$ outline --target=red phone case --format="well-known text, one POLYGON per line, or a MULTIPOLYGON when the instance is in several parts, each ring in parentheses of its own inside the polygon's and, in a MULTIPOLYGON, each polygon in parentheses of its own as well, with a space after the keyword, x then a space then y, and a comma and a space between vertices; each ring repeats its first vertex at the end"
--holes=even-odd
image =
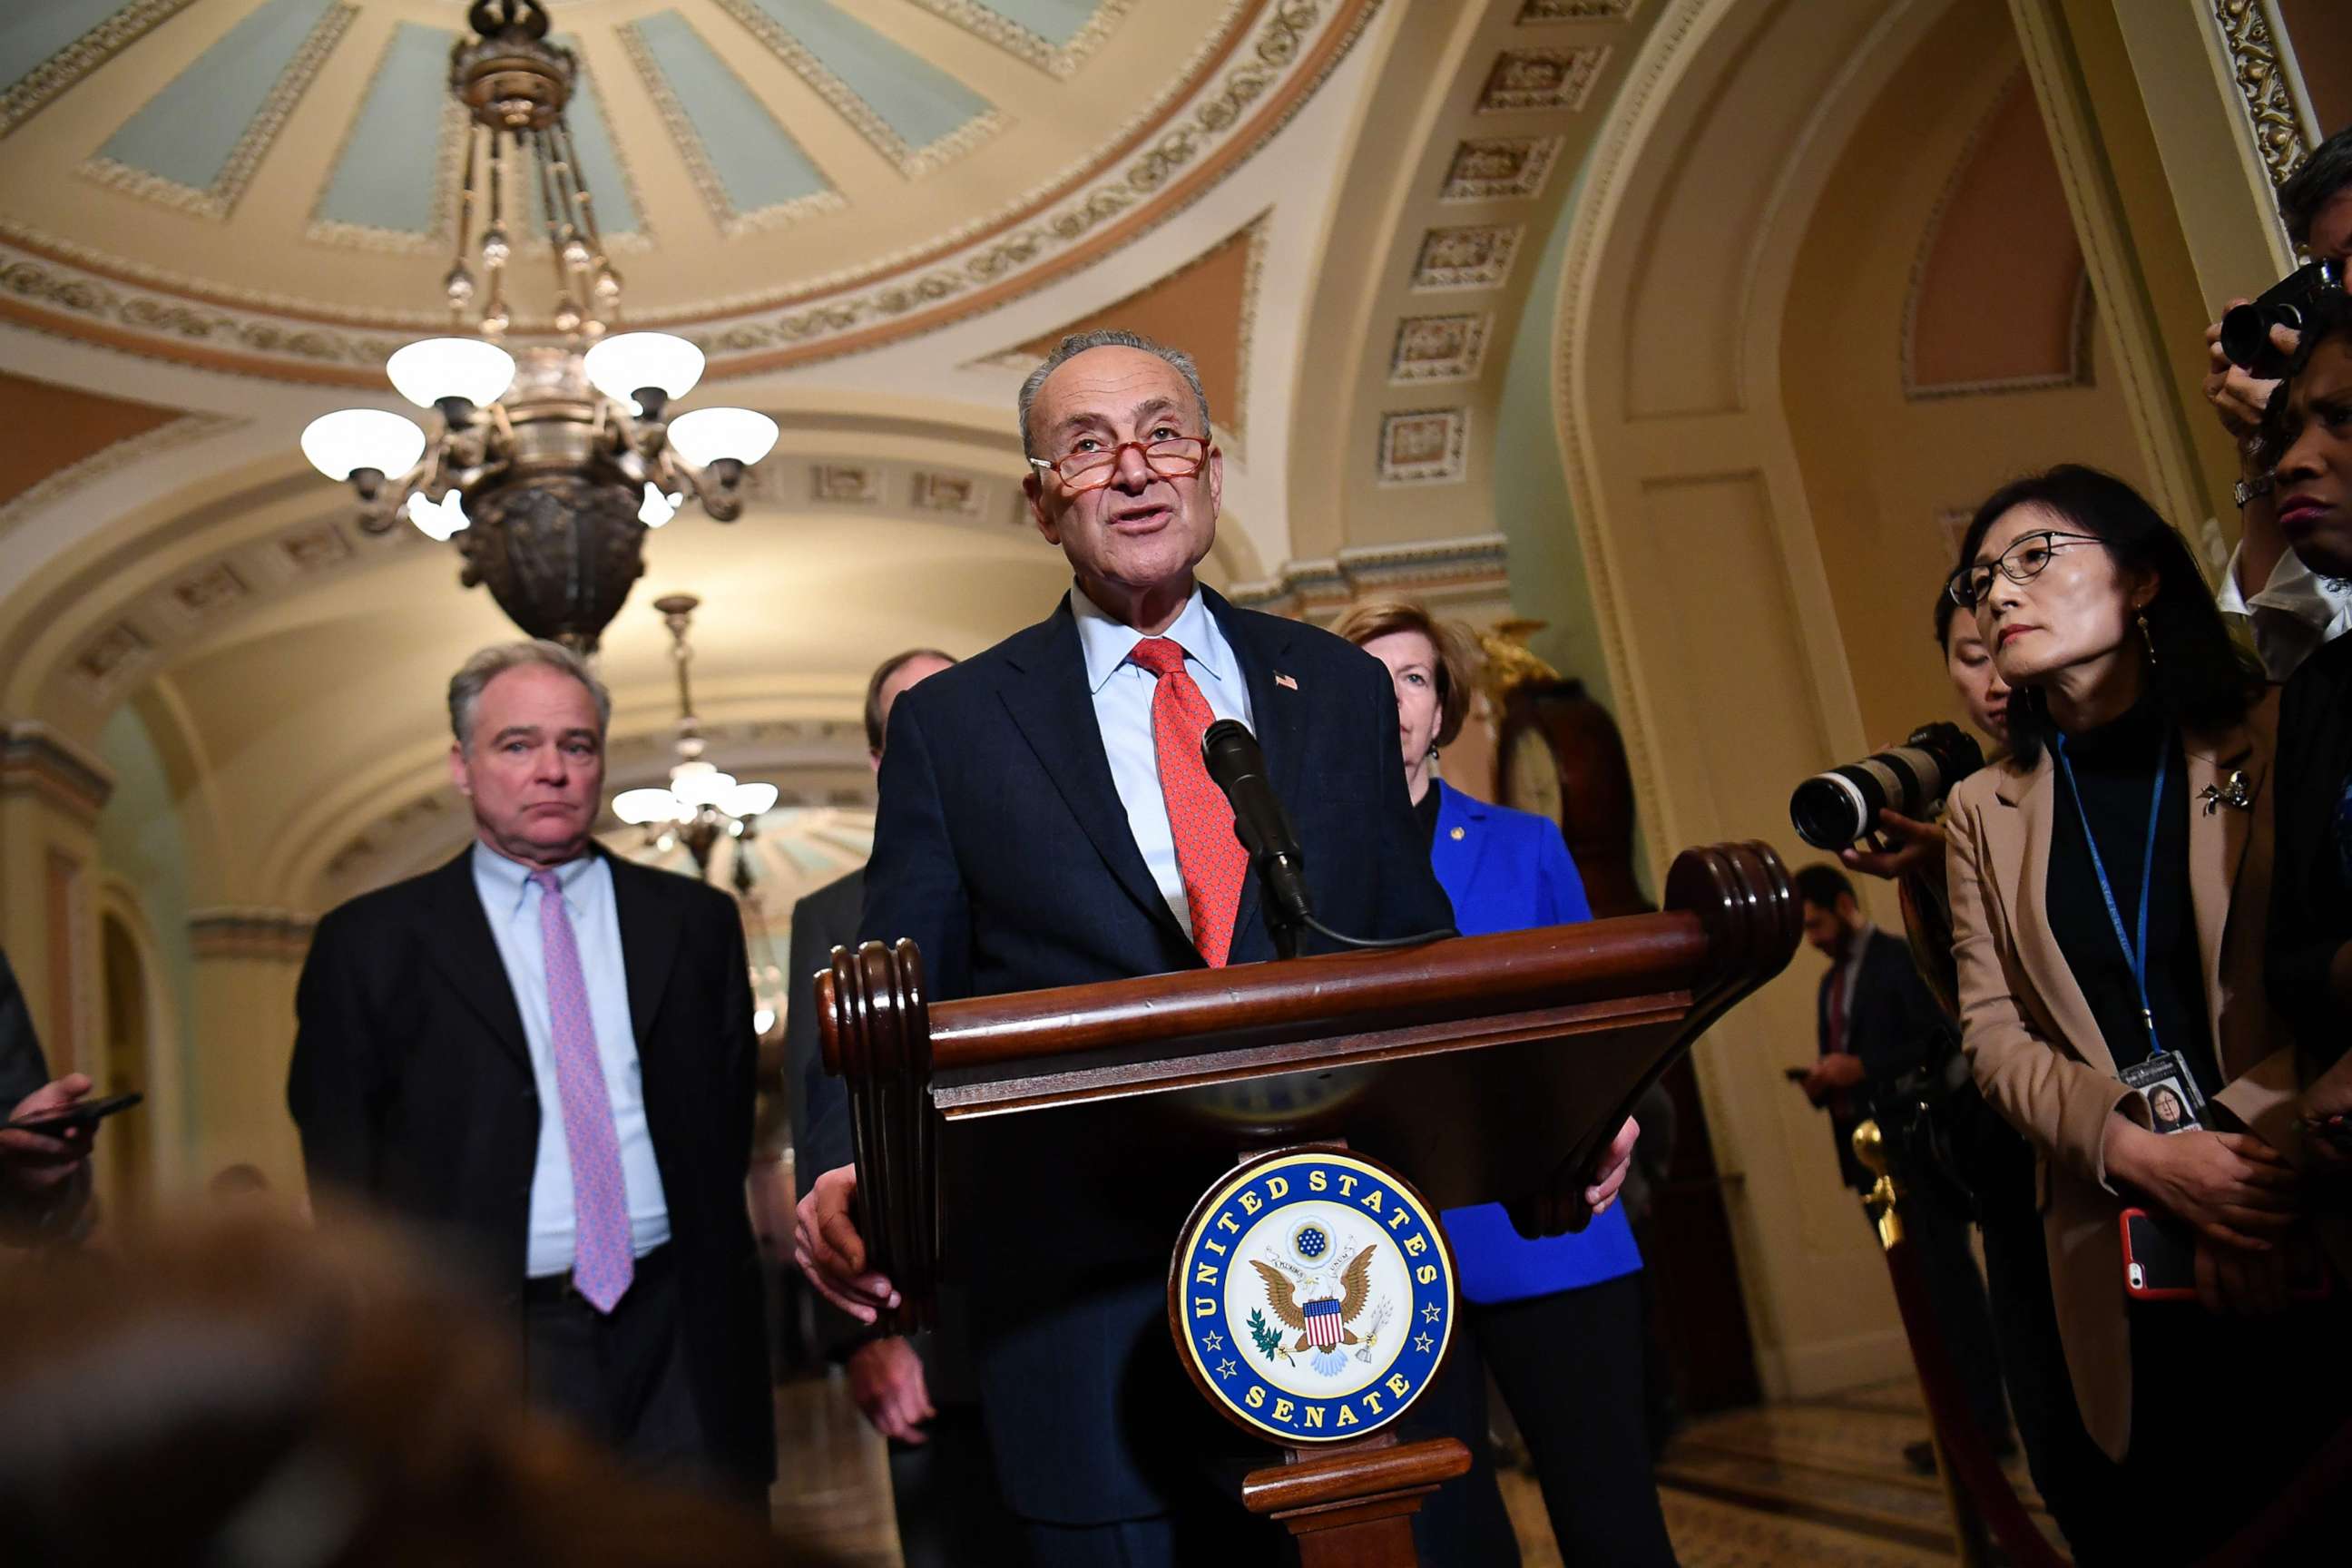
MULTIPOLYGON (((2129 1207, 2121 1212, 2120 1224, 2126 1289, 2131 1299, 2141 1300, 2196 1300, 2193 1240, 2142 1208, 2129 1207)), ((2296 1301, 2324 1300, 2333 1293, 2333 1276, 2315 1248, 2300 1247, 2293 1258, 2294 1273, 2289 1283, 2288 1299, 2296 1301)))

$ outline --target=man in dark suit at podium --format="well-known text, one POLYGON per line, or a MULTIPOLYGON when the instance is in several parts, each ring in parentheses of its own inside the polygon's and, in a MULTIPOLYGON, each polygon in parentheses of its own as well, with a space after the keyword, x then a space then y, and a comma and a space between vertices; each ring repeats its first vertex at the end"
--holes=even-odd
MULTIPOLYGON (((1213 541, 1223 479, 1205 397, 1189 356, 1124 332, 1068 337, 1024 384, 1020 411, 1034 521, 1067 556, 1076 583, 1049 618, 908 692, 891 715, 861 936, 918 943, 932 998, 1000 994, 1274 958, 1257 884, 1199 751, 1213 719, 1238 718, 1260 737, 1272 783, 1295 820, 1318 916, 1351 936, 1395 937, 1452 927, 1404 792, 1392 683, 1378 662, 1318 628, 1234 607, 1193 576, 1213 541)), ((1220 1172, 1222 1158, 1171 1158, 1139 1136, 1086 1137, 1083 1120, 1005 1121, 976 1131, 982 1184, 950 1219, 957 1257, 969 1266, 982 1402, 1004 1491, 1039 1564, 1167 1564, 1214 1561, 1247 1521, 1186 1473, 1192 1426, 1213 1419, 1180 1376, 1163 1322, 1167 1253, 1186 1203, 1220 1172)), ((802 1203, 795 1249, 816 1288, 862 1317, 895 1300, 887 1281, 868 1273, 849 1212, 855 1180, 840 1084, 827 1079, 812 1136, 813 1188, 802 1203)), ((1612 1198, 1631 1142, 1623 1142, 1597 1196, 1612 1198)))
POLYGON ((530 1398, 644 1466, 722 1484, 761 1504, 773 1473, 773 1426, 757 1266, 743 1191, 751 1142, 756 1053, 744 936, 735 900, 698 881, 611 857, 590 837, 602 800, 608 695, 576 654, 548 641, 484 648, 451 681, 452 778, 473 809, 475 841, 443 868, 347 901, 320 921, 300 979, 288 1097, 315 1195, 359 1199, 439 1235, 496 1290, 520 1331, 530 1398))

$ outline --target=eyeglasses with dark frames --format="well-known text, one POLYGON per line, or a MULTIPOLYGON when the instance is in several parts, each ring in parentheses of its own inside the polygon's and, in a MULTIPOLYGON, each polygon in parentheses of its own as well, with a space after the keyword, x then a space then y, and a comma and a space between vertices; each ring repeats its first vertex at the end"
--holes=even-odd
POLYGON ((1211 444, 1209 437, 1171 437, 1151 441, 1130 441, 1095 450, 1071 453, 1056 460, 1029 458, 1031 466, 1054 474, 1070 494, 1083 493, 1108 486, 1115 477, 1121 454, 1133 448, 1153 476, 1166 479, 1196 477, 1204 468, 1211 444))
POLYGON ((2023 584, 2042 574, 2057 551, 2075 543, 2105 544, 2098 536, 2045 529, 2020 536, 1994 562, 1971 563, 1956 570, 1948 580, 1946 591, 1955 605, 1973 610, 1991 589, 1996 570, 2014 583, 2023 584))

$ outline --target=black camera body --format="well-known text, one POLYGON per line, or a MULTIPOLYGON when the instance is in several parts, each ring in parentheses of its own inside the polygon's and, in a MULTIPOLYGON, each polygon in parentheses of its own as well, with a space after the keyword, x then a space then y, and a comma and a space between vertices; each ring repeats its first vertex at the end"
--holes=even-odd
POLYGON ((2229 361, 2260 379, 2276 380, 2285 374, 2287 361, 2269 338, 2273 325, 2300 332, 2315 299, 2326 290, 2342 291, 2345 281, 2342 263, 2320 259, 2295 269, 2251 303, 2236 306, 2223 315, 2219 342, 2229 361))
POLYGON ((1976 740, 1954 722, 1940 721, 1916 728, 1900 746, 1807 778, 1791 795, 1791 822, 1801 837, 1818 848, 1834 850, 1857 842, 1876 829, 1880 813, 1888 809, 1918 821, 1931 817, 1952 786, 1984 765, 1983 751, 1976 740))

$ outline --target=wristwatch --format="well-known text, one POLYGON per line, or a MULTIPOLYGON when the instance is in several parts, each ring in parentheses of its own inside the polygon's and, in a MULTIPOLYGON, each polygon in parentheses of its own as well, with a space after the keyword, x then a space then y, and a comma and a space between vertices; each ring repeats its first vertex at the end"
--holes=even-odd
POLYGON ((2273 489, 2273 476, 2263 474, 2251 479, 2242 479, 2235 482, 2233 492, 2236 506, 2242 510, 2253 499, 2269 494, 2273 489))

